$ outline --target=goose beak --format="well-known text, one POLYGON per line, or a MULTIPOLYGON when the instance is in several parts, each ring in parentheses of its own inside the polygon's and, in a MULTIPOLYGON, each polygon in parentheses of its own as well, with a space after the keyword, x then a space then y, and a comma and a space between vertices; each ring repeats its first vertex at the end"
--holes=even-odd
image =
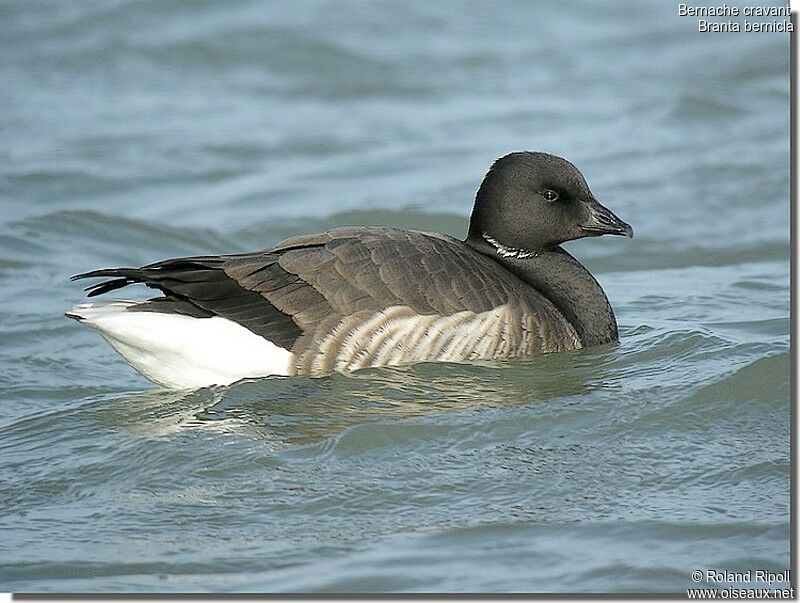
POLYGON ((631 226, 619 218, 612 212, 595 200, 591 200, 587 205, 589 215, 585 221, 580 224, 580 228, 587 233, 587 236, 600 236, 606 234, 625 236, 629 238, 633 238, 633 230, 631 226))

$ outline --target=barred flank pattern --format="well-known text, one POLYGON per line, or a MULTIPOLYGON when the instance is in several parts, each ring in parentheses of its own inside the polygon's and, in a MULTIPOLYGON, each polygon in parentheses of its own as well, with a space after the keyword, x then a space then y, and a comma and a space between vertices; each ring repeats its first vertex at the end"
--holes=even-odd
POLYGON ((553 329, 530 313, 516 311, 508 303, 493 309, 479 313, 464 310, 448 316, 418 314, 409 306, 393 306, 370 316, 355 315, 342 319, 333 330, 299 352, 295 356, 295 374, 317 376, 337 371, 346 373, 357 369, 375 366, 403 365, 426 361, 445 361, 458 362, 519 357, 546 351, 559 351, 581 347, 576 335, 562 340, 562 330, 553 329))

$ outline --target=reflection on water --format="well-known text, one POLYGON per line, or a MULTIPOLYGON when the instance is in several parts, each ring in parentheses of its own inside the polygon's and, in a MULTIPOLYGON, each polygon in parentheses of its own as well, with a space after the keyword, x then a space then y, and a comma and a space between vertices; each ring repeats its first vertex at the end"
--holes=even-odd
MULTIPOLYGON (((153 437, 167 436, 193 424, 198 424, 196 415, 221 400, 223 393, 210 388, 196 391, 175 391, 154 389, 128 394, 109 400, 104 400, 95 411, 95 417, 98 424, 111 428, 123 428, 138 436, 153 437)), ((221 430, 225 428, 225 422, 216 427, 221 430)))
POLYGON ((243 381, 228 387, 208 388, 196 391, 174 391, 153 389, 104 401, 97 420, 102 424, 124 427, 139 435, 158 437, 183 429, 247 430, 251 435, 286 444, 312 443, 341 432, 351 426, 384 418, 395 420, 454 410, 465 410, 486 407, 511 407, 552 398, 585 394, 603 385, 610 377, 608 359, 615 354, 615 344, 601 348, 526 359, 487 363, 481 365, 435 364, 364 369, 348 376, 337 374, 322 378, 271 378, 243 381))

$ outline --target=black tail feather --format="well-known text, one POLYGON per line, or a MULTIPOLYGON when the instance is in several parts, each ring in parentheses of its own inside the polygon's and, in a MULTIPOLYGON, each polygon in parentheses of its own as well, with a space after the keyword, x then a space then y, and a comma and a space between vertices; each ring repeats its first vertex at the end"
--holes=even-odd
POLYGON ((84 289, 87 293, 87 297, 93 297, 116 290, 139 281, 134 281, 129 279, 121 278, 94 284, 84 289))
MULTIPOLYGON (((104 279, 86 288, 88 297, 95 297, 137 283, 159 290, 166 296, 135 306, 136 311, 173 312, 202 318, 214 316, 220 316, 238 323, 277 345, 289 350, 303 332, 290 315, 281 311, 260 292, 246 288, 225 270, 225 257, 205 256, 165 260, 139 268, 114 268, 94 270, 73 276, 72 280, 95 278, 104 279)), ((256 266, 244 267, 249 274, 264 263, 275 264, 277 257, 267 254, 257 254, 250 262, 256 266)), ((287 284, 297 284, 299 276, 284 274, 283 280, 288 280, 287 284)))
POLYGON ((114 268, 110 269, 100 269, 74 275, 69 279, 73 281, 88 278, 119 277, 132 278, 136 278, 141 275, 141 270, 132 268, 114 268))
POLYGON ((103 269, 77 274, 71 277, 72 281, 88 278, 102 278, 115 277, 110 280, 105 281, 91 285, 85 288, 88 297, 93 297, 124 287, 128 285, 145 281, 145 276, 140 269, 124 268, 117 268, 113 269, 103 269))

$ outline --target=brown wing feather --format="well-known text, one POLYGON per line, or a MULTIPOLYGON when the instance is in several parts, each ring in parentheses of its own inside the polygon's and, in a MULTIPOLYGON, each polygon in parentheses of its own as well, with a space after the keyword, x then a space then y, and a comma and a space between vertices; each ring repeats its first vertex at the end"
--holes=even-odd
POLYGON ((334 352, 326 360, 314 359, 323 345, 333 349, 335 341, 347 339, 349 328, 392 307, 403 308, 401 315, 447 317, 466 312, 476 315, 510 304, 512 325, 505 336, 523 341, 522 331, 535 331, 525 344, 540 349, 552 348, 547 339, 563 339, 575 332, 552 304, 499 265, 452 238, 436 234, 385 228, 345 227, 318 234, 289 238, 271 249, 257 253, 167 260, 137 269, 112 269, 86 273, 75 278, 114 277, 89 288, 91 296, 138 282, 161 290, 167 297, 235 321, 271 341, 294 352, 300 364, 330 368, 338 361, 334 352))

